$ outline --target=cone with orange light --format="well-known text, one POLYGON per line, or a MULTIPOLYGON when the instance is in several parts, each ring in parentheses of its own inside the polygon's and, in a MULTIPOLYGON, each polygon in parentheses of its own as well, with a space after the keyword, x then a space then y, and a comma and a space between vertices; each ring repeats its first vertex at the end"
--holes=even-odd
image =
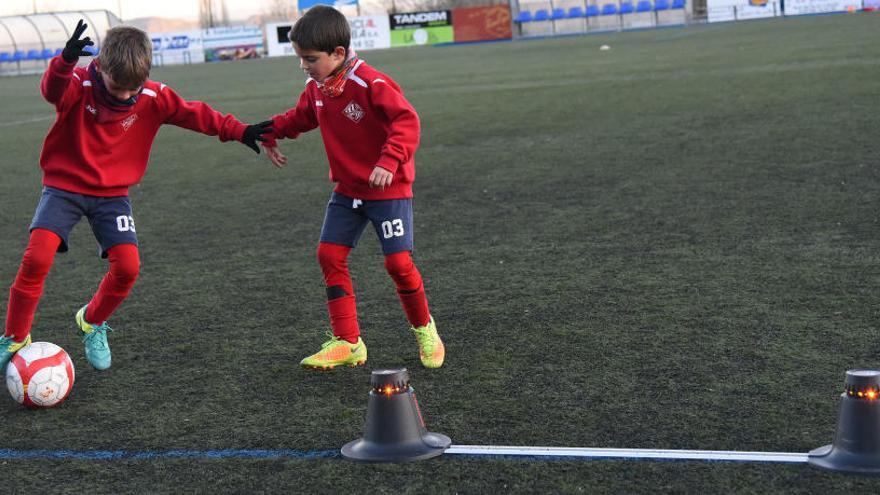
POLYGON ((810 452, 808 462, 815 466, 832 470, 863 474, 880 474, 880 399, 880 371, 870 370, 851 370, 846 372, 845 390, 841 396, 841 403, 836 433, 833 444, 818 448, 810 452))
POLYGON ((451 445, 451 440, 447 436, 427 431, 413 389, 410 385, 408 371, 404 369, 380 369, 372 372, 364 437, 346 444, 341 451, 344 457, 352 460, 372 462, 396 462, 426 459, 440 455, 451 445))

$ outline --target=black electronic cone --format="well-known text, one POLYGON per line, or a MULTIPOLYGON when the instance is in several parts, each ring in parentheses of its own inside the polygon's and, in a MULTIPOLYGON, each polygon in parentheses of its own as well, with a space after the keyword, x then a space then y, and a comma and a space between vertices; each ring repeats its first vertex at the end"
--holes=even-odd
POLYGON ((842 397, 836 433, 833 444, 818 448, 809 453, 808 461, 811 465, 832 470, 863 474, 880 474, 880 399, 880 371, 870 370, 851 370, 846 372, 845 389, 842 397))
POLYGON ((343 457, 354 460, 372 462, 394 462, 426 459, 440 455, 452 444, 450 438, 444 435, 428 432, 423 421, 414 392, 409 383, 409 376, 407 369, 375 369, 371 375, 371 386, 364 437, 346 444, 341 450, 343 457))

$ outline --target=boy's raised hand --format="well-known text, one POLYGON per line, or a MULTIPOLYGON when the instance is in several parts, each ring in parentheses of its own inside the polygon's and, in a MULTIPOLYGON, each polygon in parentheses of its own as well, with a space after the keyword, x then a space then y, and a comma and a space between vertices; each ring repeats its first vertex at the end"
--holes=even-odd
POLYGON ((263 142, 265 139, 264 134, 274 131, 271 126, 273 122, 270 120, 247 126, 241 138, 241 142, 250 148, 258 154, 260 153, 260 150, 256 143, 258 141, 263 142))
POLYGON ((279 168, 283 168, 287 161, 287 157, 281 153, 277 147, 273 147, 263 146, 266 150, 267 157, 269 158, 273 165, 279 168))
POLYGON ((377 165, 373 170, 368 180, 370 187, 377 187, 382 190, 391 185, 393 177, 393 173, 388 170, 377 165))
POLYGON ((91 56, 94 54, 84 51, 85 46, 91 46, 95 44, 92 41, 88 36, 82 39, 78 39, 84 33, 88 26, 80 19, 71 37, 67 42, 64 49, 62 51, 62 57, 66 62, 71 63, 77 61, 80 56, 91 56))

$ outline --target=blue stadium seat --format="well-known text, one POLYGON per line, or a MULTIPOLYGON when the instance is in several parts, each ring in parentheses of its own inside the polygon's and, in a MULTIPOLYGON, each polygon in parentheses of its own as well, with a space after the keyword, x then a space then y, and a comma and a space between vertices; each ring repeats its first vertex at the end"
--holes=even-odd
POLYGON ((554 8, 552 11, 551 16, 551 20, 557 20, 564 19, 566 18, 566 14, 564 9, 562 8, 554 8))
POLYGON ((12 62, 12 57, 10 53, 8 52, 0 52, 0 63, 12 62))
POLYGON ((41 52, 40 50, 32 49, 27 52, 26 56, 26 60, 30 61, 41 60, 41 52))
POLYGON ((639 0, 636 6, 636 12, 649 12, 652 10, 652 6, 650 0, 639 0))
POLYGON ((548 11, 544 9, 540 9, 535 12, 534 17, 534 21, 546 21, 550 19, 550 17, 548 11))
POLYGON ((43 49, 41 53, 41 58, 46 60, 51 59, 54 55, 54 50, 50 49, 46 48, 48 49, 43 49))
POLYGON ((569 9, 567 16, 567 18, 572 19, 580 18, 585 17, 585 16, 584 12, 582 8, 578 6, 569 9))
POLYGON ((531 11, 520 11, 517 16, 515 20, 516 22, 523 23, 531 22, 533 20, 531 11))
POLYGON ((59 48, 55 50, 54 55, 55 56, 60 56, 62 54, 63 50, 63 48, 59 48))
POLYGON ((605 16, 610 15, 615 15, 617 12, 617 5, 615 4, 604 4, 601 11, 601 15, 605 16))
POLYGON ((654 5, 654 10, 657 11, 669 10, 669 5, 668 0, 655 0, 654 5))
POLYGON ((13 62, 19 62, 26 59, 26 55, 25 52, 21 51, 15 51, 11 60, 13 62))
POLYGON ((600 12, 598 5, 592 4, 587 6, 587 8, 585 12, 586 17, 594 17, 599 16, 600 12))
POLYGON ((672 9, 683 9, 685 6, 685 0, 673 0, 673 2, 671 6, 672 9))
POLYGON ((627 1, 628 2, 621 2, 619 9, 619 13, 622 14, 629 14, 634 12, 634 8, 632 3, 627 1))

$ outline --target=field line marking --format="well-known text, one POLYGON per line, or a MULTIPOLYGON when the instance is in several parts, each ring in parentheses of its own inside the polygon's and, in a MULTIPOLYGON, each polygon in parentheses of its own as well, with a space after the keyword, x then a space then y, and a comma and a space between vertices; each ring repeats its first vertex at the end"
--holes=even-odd
POLYGON ((49 116, 35 117, 27 119, 20 120, 7 122, 0 122, 0 127, 16 126, 24 124, 45 121, 55 119, 55 115, 51 115, 49 116))
POLYGON ((342 457, 339 450, 304 451, 292 449, 278 449, 274 450, 258 449, 185 450, 144 451, 106 450, 32 450, 0 449, 0 459, 62 459, 85 460, 109 460, 130 459, 135 460, 158 459, 214 459, 237 458, 269 459, 278 458, 296 458, 305 459, 342 457))

